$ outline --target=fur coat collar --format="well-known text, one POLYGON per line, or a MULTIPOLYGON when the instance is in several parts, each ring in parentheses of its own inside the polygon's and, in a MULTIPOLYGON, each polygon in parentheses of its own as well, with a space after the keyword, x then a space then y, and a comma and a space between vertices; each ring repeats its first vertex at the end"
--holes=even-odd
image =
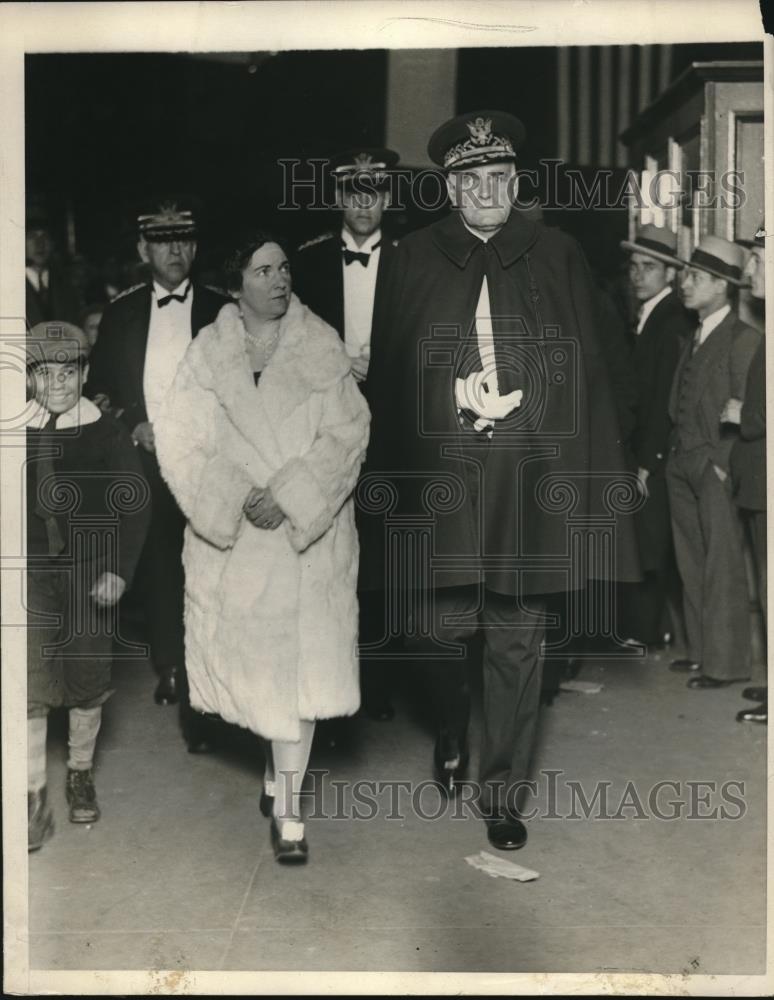
POLYGON ((338 334, 305 306, 293 295, 287 312, 281 321, 277 347, 262 374, 256 391, 247 352, 245 327, 237 305, 230 303, 223 307, 214 323, 200 334, 196 341, 192 364, 202 383, 210 386, 235 427, 260 453, 269 466, 279 468, 284 461, 280 444, 283 423, 296 408, 305 404, 314 393, 323 393, 348 375, 350 363, 338 334), (264 421, 256 421, 256 404, 263 409, 264 421))

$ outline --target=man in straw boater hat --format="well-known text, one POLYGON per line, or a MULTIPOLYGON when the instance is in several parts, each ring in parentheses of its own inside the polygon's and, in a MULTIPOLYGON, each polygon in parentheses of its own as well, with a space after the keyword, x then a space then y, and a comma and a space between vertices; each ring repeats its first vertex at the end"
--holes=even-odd
MULTIPOLYGON (((387 283, 398 243, 383 235, 382 223, 385 210, 390 207, 390 178, 399 158, 398 152, 382 147, 361 147, 336 154, 329 164, 336 188, 336 204, 341 213, 341 228, 314 238, 301 245, 292 262, 293 287, 300 300, 339 332, 351 361, 353 375, 363 387, 368 372, 374 311, 387 283)), ((363 709, 370 717, 387 722, 394 714, 390 693, 389 662, 368 659, 364 655, 361 676, 363 709)), ((379 638, 379 626, 383 618, 383 592, 378 589, 360 590, 360 642, 367 645, 379 638)), ((361 559, 368 560, 368 552, 362 552, 361 559)))
POLYGON ((215 319, 228 298, 192 279, 191 272, 197 249, 197 224, 192 210, 177 199, 165 199, 150 206, 137 219, 139 257, 149 268, 151 280, 124 291, 105 310, 93 354, 88 388, 91 396, 105 395, 131 433, 152 491, 152 521, 135 583, 143 601, 153 664, 160 678, 154 695, 157 704, 181 703, 181 717, 185 738, 191 751, 208 750, 202 723, 187 706, 184 654, 182 549, 185 520, 162 477, 155 454, 153 421, 175 377, 177 367, 193 337, 215 319))
MULTIPOLYGON (((448 794, 455 794, 465 776, 469 755, 470 690, 465 640, 483 631, 483 720, 478 801, 491 845, 502 850, 521 848, 527 840, 522 797, 537 726, 542 669, 541 644, 545 630, 544 595, 582 589, 593 572, 572 557, 567 534, 603 508, 602 495, 624 470, 608 373, 596 338, 597 298, 585 259, 574 239, 512 211, 517 189, 516 154, 526 135, 523 124, 508 112, 484 110, 461 115, 443 124, 429 140, 428 155, 443 170, 453 211, 445 218, 401 239, 384 305, 375 318, 367 396, 372 409, 372 436, 359 498, 362 529, 382 538, 364 569, 375 575, 392 598, 390 627, 399 614, 409 653, 427 662, 430 691, 436 712, 435 775, 448 794), (384 542, 386 529, 415 527, 403 550, 384 542)), ((638 579, 633 533, 617 526, 616 565, 601 570, 608 576, 638 579)), ((584 552, 595 543, 590 529, 578 527, 584 552)))
MULTIPOLYGON (((765 630, 767 630, 767 544, 766 433, 766 356, 764 335, 761 340, 749 369, 744 401, 740 415, 740 438, 735 442, 731 455, 731 465, 735 499, 748 525, 758 582, 758 594, 765 630)), ((762 225, 752 240, 738 241, 749 250, 743 274, 750 280, 750 293, 762 312, 765 302, 765 289, 764 230, 762 225)), ((754 686, 742 691, 743 696, 756 703, 739 711, 735 717, 741 722, 767 723, 767 686, 765 666, 760 677, 754 677, 754 686)))
POLYGON ((684 264, 677 258, 677 235, 666 228, 646 225, 639 228, 633 240, 621 242, 621 246, 629 255, 629 278, 633 294, 639 305, 636 324, 633 356, 638 383, 636 421, 631 443, 638 476, 647 501, 634 517, 644 581, 624 590, 621 627, 625 635, 647 645, 657 644, 663 637, 662 622, 667 595, 680 587, 670 586, 671 577, 675 577, 671 524, 665 474, 671 428, 669 398, 674 374, 681 351, 695 329, 695 316, 684 307, 674 288, 675 277, 684 264))
POLYGON ((674 425, 667 467, 667 477, 675 550, 682 582, 688 646, 686 658, 672 662, 671 669, 692 673, 687 685, 693 689, 715 689, 750 677, 750 627, 747 584, 742 541, 742 525, 731 493, 730 454, 739 432, 740 413, 745 394, 748 371, 762 335, 739 319, 733 308, 735 296, 743 282, 744 249, 716 235, 706 235, 695 248, 681 280, 685 306, 696 311, 700 323, 683 352, 674 377, 670 399, 670 416, 674 425))

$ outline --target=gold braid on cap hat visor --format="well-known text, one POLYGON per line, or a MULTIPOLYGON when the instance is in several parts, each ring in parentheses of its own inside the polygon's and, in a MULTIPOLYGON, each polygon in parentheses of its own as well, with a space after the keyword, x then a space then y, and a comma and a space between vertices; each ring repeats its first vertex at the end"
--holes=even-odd
POLYGON ((195 235, 195 224, 191 210, 179 211, 173 207, 158 212, 138 216, 138 227, 141 234, 148 235, 159 235, 166 233, 181 235, 195 235))
POLYGON ((505 136, 490 134, 485 141, 472 137, 451 147, 444 156, 444 169, 473 160, 486 160, 505 155, 516 158, 511 141, 505 136))

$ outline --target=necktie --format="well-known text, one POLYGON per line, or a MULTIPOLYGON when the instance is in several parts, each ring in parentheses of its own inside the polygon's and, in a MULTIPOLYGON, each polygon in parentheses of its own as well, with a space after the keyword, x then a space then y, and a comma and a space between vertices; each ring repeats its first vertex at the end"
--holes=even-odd
MULTIPOLYGON (((50 440, 44 440, 42 452, 37 462, 35 512, 45 523, 50 555, 59 555, 65 547, 65 542, 62 536, 57 519, 51 512, 50 507, 50 499, 56 485, 54 480, 55 472, 50 440), (45 487, 45 498, 49 502, 45 503, 42 494, 45 487)), ((54 431, 57 418, 57 414, 50 414, 43 429, 46 434, 54 431)))
POLYGON ((363 267, 367 267, 370 259, 370 254, 361 252, 352 251, 345 247, 343 247, 342 252, 345 265, 348 265, 355 261, 359 261, 363 267))
POLYGON ((695 330, 692 346, 692 350, 691 352, 692 356, 697 352, 701 344, 702 325, 700 324, 696 331, 695 330))
POLYGON ((160 309, 167 305, 173 300, 177 301, 181 303, 185 302, 189 291, 191 287, 190 282, 186 287, 185 291, 182 295, 171 293, 157 299, 157 305, 160 309))

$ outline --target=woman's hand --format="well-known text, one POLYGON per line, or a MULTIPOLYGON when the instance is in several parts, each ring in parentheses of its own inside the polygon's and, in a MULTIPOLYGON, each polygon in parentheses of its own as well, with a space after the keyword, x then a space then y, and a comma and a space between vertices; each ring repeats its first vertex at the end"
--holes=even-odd
POLYGON ((286 517, 274 500, 271 491, 268 487, 264 489, 253 488, 245 501, 244 510, 249 521, 257 527, 267 530, 275 530, 286 517))

